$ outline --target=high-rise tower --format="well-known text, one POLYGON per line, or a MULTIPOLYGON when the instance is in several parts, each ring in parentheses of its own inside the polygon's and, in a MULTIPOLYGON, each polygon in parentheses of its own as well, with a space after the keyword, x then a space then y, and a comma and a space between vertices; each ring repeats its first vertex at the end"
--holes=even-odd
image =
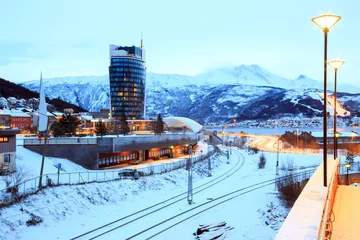
POLYGON ((110 45, 110 65, 109 69, 110 91, 111 117, 119 117, 125 114, 126 119, 145 119, 145 89, 146 75, 145 52, 141 39, 141 47, 130 46, 132 47, 122 46, 110 45))

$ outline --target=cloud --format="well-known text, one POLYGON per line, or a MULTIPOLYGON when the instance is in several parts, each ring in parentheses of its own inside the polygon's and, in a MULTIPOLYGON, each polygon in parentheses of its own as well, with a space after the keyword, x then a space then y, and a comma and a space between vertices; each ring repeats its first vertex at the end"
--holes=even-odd
POLYGON ((32 59, 40 59, 48 57, 49 55, 40 48, 37 47, 33 44, 28 42, 16 41, 12 41, 8 40, 0 39, 0 66, 4 66, 8 65, 12 63, 25 63, 31 60, 32 59))

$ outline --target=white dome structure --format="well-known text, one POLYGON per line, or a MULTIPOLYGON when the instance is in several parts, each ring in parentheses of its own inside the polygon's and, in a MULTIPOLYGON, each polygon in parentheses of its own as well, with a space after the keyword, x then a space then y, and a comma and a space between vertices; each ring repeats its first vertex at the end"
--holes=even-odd
POLYGON ((192 131, 196 133, 202 129, 202 125, 191 119, 183 117, 167 117, 163 119, 163 120, 169 128, 170 127, 183 127, 185 126, 192 131))

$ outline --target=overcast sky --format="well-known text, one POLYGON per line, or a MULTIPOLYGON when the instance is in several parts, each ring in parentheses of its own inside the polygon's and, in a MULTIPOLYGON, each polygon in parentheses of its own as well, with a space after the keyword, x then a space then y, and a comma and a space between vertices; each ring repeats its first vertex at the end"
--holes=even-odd
MULTIPOLYGON (((360 73, 359 62, 359 31, 360 15, 357 11, 360 7, 358 0, 240 0, 183 0, 179 1, 163 0, 104 0, 100 1, 78 0, 63 0, 59 1, 37 0, 30 1, 24 0, 11 1, 1 0, 0 27, 0 77, 14 82, 38 79, 41 71, 46 78, 52 77, 90 75, 104 75, 108 73, 109 57, 109 44, 124 45, 140 45, 141 32, 143 32, 146 51, 148 72, 194 75, 212 68, 245 64, 257 64, 283 77, 294 78, 301 74, 319 80, 323 80, 323 44, 324 38, 321 29, 311 22, 311 18, 329 12, 343 17, 329 32, 328 59, 342 58, 346 63, 338 72, 338 83, 355 83, 360 73)), ((332 68, 328 78, 332 81, 332 68)))

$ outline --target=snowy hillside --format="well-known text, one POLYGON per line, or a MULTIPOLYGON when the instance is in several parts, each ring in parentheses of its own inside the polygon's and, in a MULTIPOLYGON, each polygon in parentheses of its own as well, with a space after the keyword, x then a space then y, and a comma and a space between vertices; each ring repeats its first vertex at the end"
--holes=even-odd
MULTIPOLYGON (((95 228, 170 198, 186 191, 188 186, 187 179, 188 173, 184 168, 166 173, 141 178, 137 181, 129 179, 108 182, 46 188, 38 194, 30 196, 18 204, 4 208, 0 210, 0 239, 44 239, 69 239, 95 228), (34 218, 38 219, 39 223, 28 226, 29 220, 34 218)), ((224 221, 230 226, 235 228, 226 233, 227 239, 236 239, 240 236, 245 239, 274 239, 276 234, 289 210, 283 206, 273 185, 242 195, 228 202, 187 220, 163 233, 154 239, 194 239, 192 234, 200 224, 211 224, 224 221), (233 214, 235 208, 238 214, 233 214)), ((264 169, 258 169, 259 154, 248 155, 247 151, 234 149, 229 162, 224 154, 212 159, 212 177, 207 177, 207 160, 195 165, 193 173, 194 189, 225 174, 224 180, 203 191, 194 191, 194 205, 189 205, 185 199, 175 205, 168 207, 161 205, 157 207, 166 208, 158 214, 151 215, 144 221, 126 225, 116 231, 104 235, 100 239, 125 239, 132 235, 169 217, 205 203, 210 203, 209 198, 217 198, 226 193, 274 178, 277 158, 276 153, 264 153, 267 163, 264 169), (232 175, 228 173, 232 169, 237 173, 232 175)), ((291 160, 294 167, 304 167, 318 165, 322 160, 321 155, 310 155, 294 154, 282 154, 279 160, 281 166, 285 166, 291 160)), ((18 158, 18 164, 35 173, 39 172, 41 156, 19 146, 17 154, 18 158)), ((82 171, 81 167, 77 167, 64 159, 55 160, 65 165, 68 171, 82 171)), ((48 165, 44 170, 45 174, 57 170, 52 166, 54 159, 46 158, 48 165)), ((144 235, 134 239, 145 239, 144 235)))
MULTIPOLYGON (((302 75, 292 80, 280 77, 256 65, 242 65, 232 69, 226 68, 213 70, 194 76, 189 76, 173 74, 167 74, 147 73, 146 87, 147 111, 148 117, 153 117, 160 113, 165 116, 178 116, 189 117, 201 123, 205 123, 222 121, 227 122, 233 118, 246 119, 264 119, 286 117, 312 117, 320 115, 322 110, 322 101, 318 93, 323 91, 322 83, 302 75)), ((60 98, 90 111, 98 111, 103 108, 109 108, 109 84, 108 75, 100 76, 69 77, 44 79, 46 95, 51 98, 60 98)), ((338 100, 349 112, 356 113, 360 111, 358 94, 353 94, 341 92, 341 86, 339 86, 338 100)), ((25 82, 20 85, 38 92, 39 80, 25 82)), ((329 85, 329 95, 332 89, 329 85)), ((356 91, 355 86, 351 90, 356 91)))

